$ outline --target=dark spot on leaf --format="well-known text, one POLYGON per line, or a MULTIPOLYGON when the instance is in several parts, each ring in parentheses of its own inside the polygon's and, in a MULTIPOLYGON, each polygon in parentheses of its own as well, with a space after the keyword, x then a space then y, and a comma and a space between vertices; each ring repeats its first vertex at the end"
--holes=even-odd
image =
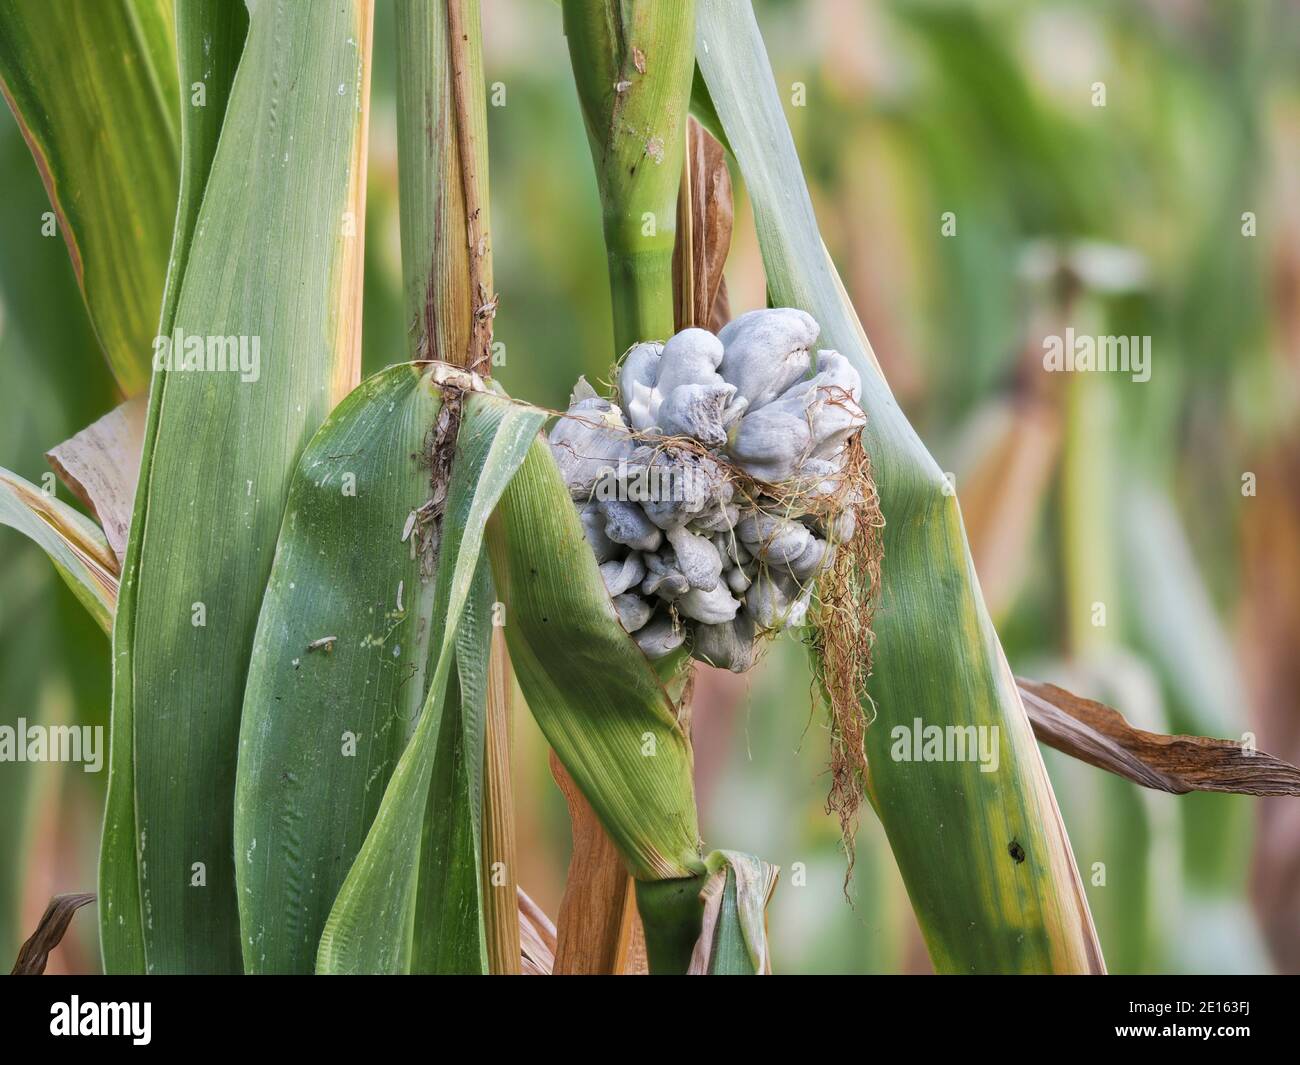
POLYGON ((1008 853, 1017 864, 1024 863, 1026 856, 1025 851, 1021 844, 1016 840, 1012 840, 1008 847, 1008 853))

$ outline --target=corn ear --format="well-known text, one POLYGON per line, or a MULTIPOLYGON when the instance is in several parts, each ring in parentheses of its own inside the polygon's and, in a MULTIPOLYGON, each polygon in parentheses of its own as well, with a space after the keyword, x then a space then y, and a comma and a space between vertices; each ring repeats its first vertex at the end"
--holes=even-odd
MULTIPOLYGON (((498 587, 521 602, 507 631, 522 689, 553 749, 594 810, 638 884, 636 890, 652 972, 685 972, 701 929, 700 891, 705 868, 699 859, 689 737, 676 705, 690 665, 681 654, 651 666, 618 622, 573 508, 569 505, 548 450, 540 448, 516 483, 518 496, 504 501, 498 519, 508 532, 491 540, 498 587), (555 500, 546 515, 555 523, 542 538, 535 534, 547 498, 555 500), (642 783, 636 785, 636 733, 641 727, 642 783), (627 694, 633 693, 637 714, 624 714, 627 694), (553 586, 553 574, 568 574, 568 586, 553 586)), ((564 0, 564 25, 600 192, 611 285, 616 350, 623 351, 638 341, 667 338, 674 330, 673 258, 692 73, 694 3, 663 4, 645 0, 593 3, 564 0)), ((584 891, 607 885, 597 913, 607 918, 619 911, 621 890, 604 869, 593 869, 584 891)), ((609 940, 600 953, 617 952, 617 940, 609 940)))
POLYGON ((652 666, 621 626, 547 443, 536 440, 492 518, 488 539, 496 585, 506 609, 505 632, 515 672, 528 705, 552 747, 592 805, 636 878, 654 880, 693 876, 703 868, 697 853, 698 835, 691 771, 691 748, 669 695, 652 666))

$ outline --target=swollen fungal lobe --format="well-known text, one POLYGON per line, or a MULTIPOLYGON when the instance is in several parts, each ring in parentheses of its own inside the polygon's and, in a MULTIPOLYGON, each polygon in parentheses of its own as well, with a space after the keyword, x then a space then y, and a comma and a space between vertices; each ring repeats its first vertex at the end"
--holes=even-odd
POLYGON ((810 452, 811 433, 803 407, 794 412, 774 404, 744 416, 732 431, 728 444, 728 452, 739 467, 756 480, 776 484, 793 479, 810 452))
POLYGON ((610 597, 615 597, 620 595, 641 582, 645 575, 646 570, 639 554, 632 552, 625 558, 620 560, 614 559, 600 565, 600 571, 610 597))
POLYGON ((732 597, 725 585, 715 584, 714 588, 707 591, 697 588, 691 588, 677 603, 677 610, 685 616, 707 624, 716 624, 733 619, 740 608, 740 601, 732 597))
POLYGON ((746 613, 741 613, 732 621, 713 625, 701 624, 694 627, 693 655, 698 659, 716 667, 729 669, 735 672, 743 672, 752 666, 756 658, 756 630, 752 620, 746 613))
POLYGON ((753 512, 742 518, 737 530, 739 537, 753 556, 770 565, 789 563, 798 558, 807 550, 813 538, 806 526, 794 520, 775 515, 758 512, 753 512))
POLYGON ((663 535, 661 530, 649 521, 645 513, 637 504, 622 500, 612 499, 600 501, 599 506, 605 518, 604 534, 615 543, 625 545, 639 551, 654 551, 662 541, 663 535))
POLYGON ((810 355, 820 328, 803 310, 782 308, 746 313, 715 334, 687 328, 664 343, 644 342, 630 348, 619 370, 617 402, 603 399, 581 378, 550 440, 621 623, 650 658, 664 657, 688 641, 693 657, 741 673, 756 661, 759 640, 768 633, 804 625, 816 581, 854 531, 855 491, 844 481, 847 445, 866 420, 859 406, 861 383, 850 363, 835 351, 817 351, 815 370, 810 355))
POLYGON ((660 406, 658 416, 660 430, 667 436, 690 436, 710 447, 720 447, 727 442, 727 431, 724 425, 724 412, 735 391, 734 386, 721 383, 692 383, 679 386, 670 393, 660 406))
POLYGON ((713 543, 708 539, 682 527, 668 532, 667 538, 672 547, 679 570, 686 578, 690 587, 704 591, 712 591, 717 585, 722 572, 722 559, 713 543))
POLYGON ((770 569, 762 569, 747 591, 745 602, 746 611, 761 630, 781 628, 783 620, 789 612, 797 590, 793 579, 782 576, 770 569))
POLYGON ((670 552, 666 557, 660 554, 650 553, 645 556, 648 572, 642 584, 642 592, 649 596, 655 596, 672 603, 690 589, 690 581, 677 566, 675 555, 670 552))
POLYGON ((642 432, 650 430, 657 415, 659 397, 655 390, 659 369, 659 364, 664 345, 649 342, 636 345, 627 354, 620 369, 619 382, 620 402, 626 414, 628 423, 636 430, 642 432))
POLYGON ((716 370, 723 359, 724 347, 718 337, 704 329, 688 328, 676 334, 664 344, 659 362, 656 386, 665 398, 682 385, 723 385, 723 380, 716 370))
POLYGON ((548 440, 564 481, 574 499, 583 500, 589 497, 604 469, 614 467, 632 452, 633 445, 621 410, 608 400, 594 397, 580 399, 571 405, 568 413, 574 416, 559 419, 548 440))
POLYGON ((720 331, 719 338, 726 351, 719 370, 724 379, 736 386, 738 396, 748 401, 748 410, 752 412, 772 401, 806 374, 810 365, 809 351, 820 330, 815 320, 805 312, 796 309, 752 310, 729 323, 720 331))
POLYGON ((684 629, 675 623, 669 612, 661 609, 646 624, 633 634, 638 645, 650 658, 662 658, 681 646, 685 639, 684 629))
POLYGON ((644 626, 653 613, 654 607, 645 599, 635 594, 620 594, 613 597, 613 602, 621 624, 630 633, 635 632, 644 626))
POLYGON ((818 572, 832 564, 835 551, 834 545, 828 545, 826 540, 813 537, 805 549, 797 558, 790 561, 788 567, 792 575, 799 581, 810 581, 818 572))
POLYGON ((592 548, 598 563, 602 564, 617 554, 620 547, 605 534, 605 519, 597 504, 587 502, 578 509, 587 542, 592 548))
POLYGON ((752 583, 750 576, 741 567, 734 567, 727 570, 725 574, 725 580, 728 587, 735 596, 743 596, 752 583))

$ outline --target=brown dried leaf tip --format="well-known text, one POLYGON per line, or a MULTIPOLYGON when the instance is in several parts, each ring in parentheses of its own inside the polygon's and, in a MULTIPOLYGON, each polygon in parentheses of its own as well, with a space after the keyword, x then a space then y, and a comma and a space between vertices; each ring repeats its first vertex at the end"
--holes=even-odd
POLYGON ((1263 751, 1251 749, 1236 741, 1195 736, 1154 734, 1133 726, 1119 712, 1103 704, 1076 695, 1054 685, 1018 678, 1017 683, 1037 740, 1075 758, 1152 789, 1181 795, 1193 791, 1212 791, 1256 795, 1300 795, 1300 768, 1263 751))
POLYGON ((42 975, 45 970, 50 952, 60 944, 74 915, 78 909, 94 901, 96 897, 94 893, 74 893, 55 896, 50 902, 35 931, 20 949, 11 975, 42 975))

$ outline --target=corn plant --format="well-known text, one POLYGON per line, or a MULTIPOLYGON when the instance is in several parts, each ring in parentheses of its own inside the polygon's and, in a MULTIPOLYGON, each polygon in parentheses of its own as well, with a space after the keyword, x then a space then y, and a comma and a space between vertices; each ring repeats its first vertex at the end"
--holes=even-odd
POLYGON ((1012 676, 979 589, 955 493, 896 403, 823 244, 756 21, 746 0, 564 2, 561 12, 599 189, 620 373, 613 398, 582 385, 549 441, 540 432, 554 413, 507 394, 492 377, 493 269, 482 45, 477 0, 410 0, 398 6, 398 106, 405 353, 359 380, 372 5, 143 0, 66 4, 0 1, 0 83, 32 149, 99 341, 127 402, 52 453, 99 523, 9 473, 0 477, 0 517, 36 541, 112 640, 111 755, 97 894, 103 965, 109 973, 508 973, 622 969, 640 940, 651 972, 771 972, 764 913, 779 871, 760 857, 702 847, 693 792, 689 656, 743 671, 782 627, 803 631, 813 680, 831 722, 831 800, 850 854, 861 799, 883 823, 935 967, 943 971, 1102 972, 1105 963, 1035 737, 1154 787, 1295 791, 1292 767, 1209 740, 1179 761, 1103 707, 1012 676), (716 514, 620 534, 618 557, 599 554, 615 526, 587 521, 563 442, 589 439, 586 411, 624 443, 716 466, 727 491, 716 514), (510 765, 514 682, 554 752, 580 849, 558 931, 516 883, 510 765), (729 232, 728 159, 750 193, 771 306, 729 321, 721 275, 729 232), (915 719, 999 738, 997 772, 960 759, 917 766, 890 757, 892 727, 915 719), (724 561, 741 492, 758 527, 793 538, 782 561, 808 585, 778 586, 770 532, 746 534, 724 561), (796 477, 815 444, 850 488, 818 503, 796 477), (821 419, 803 450, 752 418, 790 403, 795 431, 816 396, 821 419), (664 385, 672 359, 713 361, 685 391, 664 385), (99 121, 104 154, 90 162, 80 145, 99 121), (672 567, 645 576, 650 557, 670 540, 672 567), (77 57, 71 82, 50 57, 77 57))

